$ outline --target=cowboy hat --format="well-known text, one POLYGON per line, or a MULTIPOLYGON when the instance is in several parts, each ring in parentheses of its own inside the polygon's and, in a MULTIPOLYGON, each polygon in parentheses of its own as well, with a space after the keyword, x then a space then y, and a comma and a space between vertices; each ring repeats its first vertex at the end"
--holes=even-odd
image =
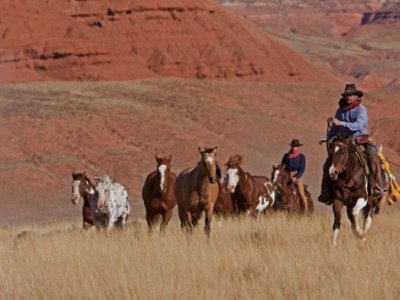
POLYGON ((302 145, 298 139, 293 139, 289 145, 292 147, 299 147, 303 145, 303 143, 302 145))
POLYGON ((363 92, 361 90, 357 90, 356 85, 352 83, 350 84, 346 84, 344 92, 341 93, 341 94, 343 97, 351 95, 357 95, 358 98, 361 98, 363 96, 363 92))

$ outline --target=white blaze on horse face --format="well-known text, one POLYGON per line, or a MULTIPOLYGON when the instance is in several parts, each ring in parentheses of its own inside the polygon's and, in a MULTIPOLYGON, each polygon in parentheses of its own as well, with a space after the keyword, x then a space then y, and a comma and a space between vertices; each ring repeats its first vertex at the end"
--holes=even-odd
POLYGON ((160 182, 160 190, 162 191, 164 190, 165 176, 165 172, 167 168, 168 167, 164 164, 163 164, 159 166, 158 169, 159 172, 161 177, 160 182))
POLYGON ((75 180, 72 185, 73 189, 72 196, 72 202, 75 204, 77 204, 79 201, 81 197, 80 192, 80 180, 75 180))
POLYGON ((98 181, 96 186, 96 190, 98 193, 98 198, 97 207, 99 210, 103 209, 105 202, 107 196, 106 195, 107 186, 106 186, 105 182, 101 181, 98 181))
POLYGON ((335 175, 333 174, 337 173, 337 171, 334 165, 332 164, 329 169, 329 174, 331 175, 335 175))
POLYGON ((273 178, 274 176, 273 182, 275 183, 277 180, 280 173, 279 169, 277 169, 274 171, 274 175, 273 178))
POLYGON ((237 173, 238 173, 238 169, 234 168, 229 168, 227 171, 227 181, 228 179, 227 186, 228 190, 232 193, 233 193, 239 181, 239 177, 237 173))
POLYGON ((340 147, 338 146, 336 146, 334 150, 335 153, 340 150, 340 147))

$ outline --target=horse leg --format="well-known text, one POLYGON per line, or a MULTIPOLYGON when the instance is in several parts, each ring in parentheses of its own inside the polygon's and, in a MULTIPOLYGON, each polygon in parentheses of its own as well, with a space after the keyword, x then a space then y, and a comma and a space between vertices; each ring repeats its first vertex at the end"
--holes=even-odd
POLYGON ((372 222, 372 218, 375 212, 375 206, 369 206, 369 204, 366 208, 365 213, 364 230, 363 235, 365 236, 370 227, 372 222))
POLYGON ((161 223, 160 226, 160 231, 164 231, 172 216, 172 214, 173 210, 171 209, 169 210, 168 210, 163 214, 163 218, 161 223))
POLYGON ((208 238, 210 237, 211 229, 211 223, 213 212, 213 205, 209 205, 206 210, 205 222, 205 226, 204 230, 208 237, 208 238))
POLYGON ((359 216, 361 209, 363 209, 367 204, 367 199, 362 198, 358 198, 356 203, 354 207, 353 206, 351 214, 352 213, 354 220, 354 229, 356 234, 360 237, 364 237, 363 231, 361 229, 359 225, 359 216))
POLYGON ((113 215, 111 215, 110 217, 109 215, 107 227, 107 231, 110 231, 112 228, 116 220, 115 216, 113 215))
POLYGON ((154 215, 150 213, 147 213, 146 215, 146 219, 148 226, 148 233, 152 233, 153 232, 154 220, 154 215))
POLYGON ((341 225, 341 212, 343 207, 343 203, 337 199, 334 199, 332 207, 334 216, 333 231, 333 238, 332 242, 333 246, 336 246, 339 232, 341 225))

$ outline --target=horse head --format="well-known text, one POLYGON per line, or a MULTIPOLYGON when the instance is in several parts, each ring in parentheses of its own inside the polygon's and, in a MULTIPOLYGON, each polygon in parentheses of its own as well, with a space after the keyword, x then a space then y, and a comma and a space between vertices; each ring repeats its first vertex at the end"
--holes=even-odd
POLYGON ((210 183, 217 183, 218 175, 218 168, 216 160, 216 155, 217 147, 208 148, 206 147, 202 149, 198 147, 199 152, 201 155, 201 162, 200 162, 205 168, 210 183))
POLYGON ((227 187, 230 193, 234 193, 235 189, 239 182, 239 174, 241 169, 240 166, 242 162, 242 156, 241 156, 237 154, 232 156, 231 156, 226 164, 227 168, 226 175, 227 187))
POLYGON ((104 206, 105 201, 109 198, 110 192, 110 188, 112 184, 110 178, 106 175, 102 177, 95 176, 96 185, 95 188, 98 195, 97 209, 102 210, 104 206))
POLYGON ((72 196, 71 200, 73 204, 78 204, 79 202, 83 197, 85 193, 88 193, 93 194, 94 192, 92 188, 93 186, 89 179, 87 177, 85 172, 80 172, 78 173, 72 173, 72 196))
POLYGON ((334 181, 338 179, 339 174, 346 170, 348 162, 349 156, 349 147, 347 142, 345 141, 337 140, 332 143, 332 144, 329 150, 330 161, 332 162, 331 166, 329 168, 329 175, 330 179, 334 181))
POLYGON ((170 171, 170 167, 172 158, 172 154, 166 157, 158 157, 156 154, 155 158, 157 163, 157 176, 159 176, 159 180, 160 184, 159 186, 161 193, 165 192, 166 188, 168 185, 168 175, 167 177, 165 172, 170 171))
POLYGON ((285 164, 280 164, 277 166, 273 165, 273 169, 271 175, 271 180, 273 185, 278 188, 282 188, 288 181, 288 172, 284 169, 286 168, 285 164))

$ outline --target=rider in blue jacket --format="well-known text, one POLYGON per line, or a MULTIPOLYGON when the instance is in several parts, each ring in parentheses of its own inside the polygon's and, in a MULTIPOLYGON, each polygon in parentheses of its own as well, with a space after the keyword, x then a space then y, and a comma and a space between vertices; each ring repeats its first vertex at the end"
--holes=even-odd
MULTIPOLYGON (((339 136, 342 138, 353 138, 357 143, 362 143, 365 148, 365 153, 367 157, 370 169, 372 173, 369 179, 372 186, 372 195, 377 197, 382 196, 383 188, 380 163, 380 159, 377 155, 377 147, 368 140, 368 117, 366 107, 360 102, 364 92, 357 90, 355 84, 347 84, 340 100, 339 101, 339 107, 336 112, 335 116, 332 121, 333 124, 327 134, 327 138, 328 142, 333 136, 339 136)), ((327 160, 324 165, 323 170, 323 177, 321 187, 321 194, 318 198, 319 201, 330 205, 332 202, 329 186, 329 180, 328 170, 331 163, 327 160)))

